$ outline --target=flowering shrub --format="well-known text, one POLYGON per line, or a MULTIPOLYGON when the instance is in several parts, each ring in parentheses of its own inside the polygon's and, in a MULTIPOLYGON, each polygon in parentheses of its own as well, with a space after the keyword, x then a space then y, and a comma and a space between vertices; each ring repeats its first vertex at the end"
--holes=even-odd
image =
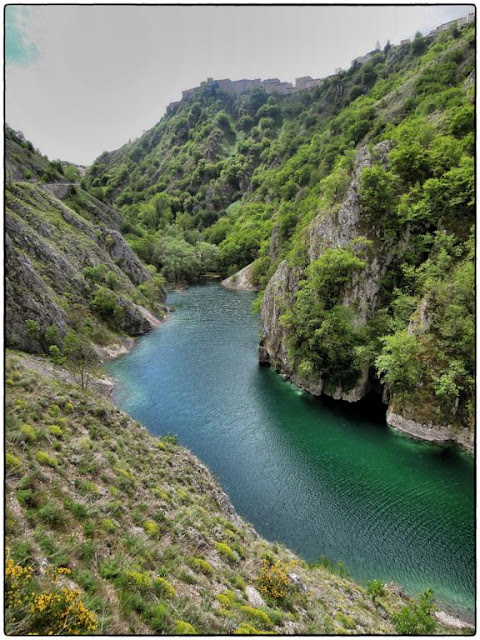
POLYGON ((262 566, 257 582, 259 590, 262 595, 279 600, 286 598, 292 590, 292 585, 287 574, 294 568, 294 563, 289 563, 275 562, 264 560, 262 566))
POLYGON ((82 603, 79 590, 62 587, 58 584, 60 578, 71 573, 71 569, 63 568, 53 569, 47 572, 47 576, 51 581, 51 590, 39 592, 33 580, 33 568, 17 565, 11 557, 9 547, 6 552, 5 580, 6 630, 8 635, 23 635, 27 634, 44 635, 73 635, 94 633, 97 629, 97 621, 95 615, 82 603))

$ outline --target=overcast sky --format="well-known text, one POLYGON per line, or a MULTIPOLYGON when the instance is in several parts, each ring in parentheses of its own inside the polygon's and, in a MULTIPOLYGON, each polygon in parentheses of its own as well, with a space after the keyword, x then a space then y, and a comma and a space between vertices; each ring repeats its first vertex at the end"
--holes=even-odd
POLYGON ((236 79, 277 77, 290 82, 300 76, 324 77, 334 72, 336 67, 349 68, 352 59, 374 49, 377 39, 383 47, 388 39, 393 44, 413 36, 417 30, 426 33, 440 24, 473 11, 472 5, 341 7, 340 6, 298 7, 260 6, 251 7, 107 6, 7 6, 6 11, 6 122, 15 129, 19 129, 50 159, 58 158, 88 165, 103 151, 115 149, 154 125, 162 116, 168 103, 180 99, 182 90, 196 86, 207 77, 236 79))

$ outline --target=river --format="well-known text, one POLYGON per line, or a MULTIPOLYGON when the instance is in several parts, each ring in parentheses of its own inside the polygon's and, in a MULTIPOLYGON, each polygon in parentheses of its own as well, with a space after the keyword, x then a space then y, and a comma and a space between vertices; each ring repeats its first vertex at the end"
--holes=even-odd
POLYGON ((140 339, 132 352, 107 364, 107 373, 117 380, 114 402, 157 435, 176 434, 180 443, 192 450, 217 477, 238 511, 267 539, 282 542, 310 562, 325 554, 334 562, 343 561, 354 579, 363 582, 375 578, 385 581, 394 580, 413 595, 432 586, 439 606, 468 620, 473 620, 475 576, 474 467, 472 458, 456 449, 415 442, 394 432, 385 422, 385 408, 371 401, 350 405, 309 396, 256 362, 260 323, 249 311, 255 294, 227 290, 212 282, 168 295, 168 303, 177 309, 161 327, 140 339))

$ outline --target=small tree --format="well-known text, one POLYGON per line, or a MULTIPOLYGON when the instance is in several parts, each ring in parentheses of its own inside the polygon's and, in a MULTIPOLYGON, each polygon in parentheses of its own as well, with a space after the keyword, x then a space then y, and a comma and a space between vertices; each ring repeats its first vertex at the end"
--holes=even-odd
POLYGON ((74 380, 85 390, 89 387, 96 375, 99 362, 99 358, 86 337, 77 333, 69 332, 65 337, 63 347, 63 354, 64 358, 63 365, 69 372, 74 380))

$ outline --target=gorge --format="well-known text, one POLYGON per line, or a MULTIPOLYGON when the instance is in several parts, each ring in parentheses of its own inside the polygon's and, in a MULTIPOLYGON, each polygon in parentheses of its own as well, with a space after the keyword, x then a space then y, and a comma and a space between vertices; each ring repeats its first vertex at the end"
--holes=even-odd
POLYGON ((298 77, 296 86, 276 80, 209 80, 183 93, 156 125, 117 150, 104 152, 87 168, 45 157, 22 133, 6 127, 5 245, 6 441, 7 633, 196 634, 414 634, 470 632, 475 616, 475 424, 475 19, 471 14, 429 32, 356 58, 349 68, 324 78, 298 77), (435 608, 462 618, 454 622, 435 608))

